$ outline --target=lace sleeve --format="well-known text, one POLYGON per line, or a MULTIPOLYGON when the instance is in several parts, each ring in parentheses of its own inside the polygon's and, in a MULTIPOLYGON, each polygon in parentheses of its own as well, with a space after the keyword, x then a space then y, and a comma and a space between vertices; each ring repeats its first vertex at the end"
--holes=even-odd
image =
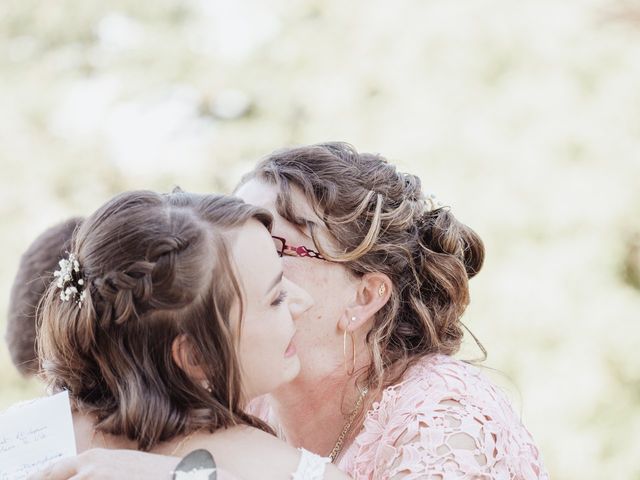
POLYGON ((466 367, 453 365, 449 372, 442 366, 432 375, 414 379, 386 391, 383 399, 365 421, 365 428, 354 449, 353 476, 358 479, 391 480, 431 479, 436 480, 548 480, 540 455, 530 435, 502 393, 466 367))
POLYGON ((538 453, 533 443, 528 441, 524 432, 495 421, 493 417, 478 406, 463 399, 443 399, 427 410, 421 408, 407 413, 403 427, 396 430, 396 435, 389 431, 388 443, 380 448, 387 460, 382 468, 376 472, 376 478, 387 480, 427 478, 441 480, 467 479, 480 480, 500 479, 505 480, 535 480, 547 478, 538 462, 538 453))
POLYGON ((292 480, 323 480, 326 464, 330 462, 329 458, 319 456, 304 449, 300 448, 301 456, 296 472, 292 474, 292 480))
POLYGON ((487 424, 482 414, 470 405, 454 400, 443 400, 428 413, 423 411, 414 411, 402 430, 397 431, 397 435, 384 448, 388 457, 387 468, 377 472, 380 479, 394 479, 431 478, 438 480, 512 478, 508 475, 498 477, 495 462, 489 462, 490 456, 494 461, 497 454, 497 435, 487 424))

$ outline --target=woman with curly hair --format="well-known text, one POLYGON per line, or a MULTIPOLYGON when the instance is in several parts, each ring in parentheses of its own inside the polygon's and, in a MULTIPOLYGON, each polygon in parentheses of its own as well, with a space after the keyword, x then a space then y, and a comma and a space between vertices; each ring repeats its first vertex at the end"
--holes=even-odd
MULTIPOLYGON (((297 319, 297 344, 302 367, 299 376, 252 403, 252 411, 271 425, 286 442, 327 457, 354 479, 548 479, 538 448, 503 393, 475 367, 454 357, 460 347, 465 329, 461 318, 469 302, 468 281, 481 270, 485 249, 479 235, 456 219, 452 212, 423 191, 419 177, 400 172, 382 156, 358 152, 346 143, 330 143, 279 150, 261 160, 234 192, 249 203, 268 209, 274 216, 273 234, 287 275, 311 294, 315 304, 297 319)), ((110 478, 113 473, 112 461, 129 464, 124 454, 115 454, 107 460, 76 458, 77 466, 93 465, 110 478)), ((144 471, 139 478, 159 478, 163 471, 138 454, 135 463, 144 471)))

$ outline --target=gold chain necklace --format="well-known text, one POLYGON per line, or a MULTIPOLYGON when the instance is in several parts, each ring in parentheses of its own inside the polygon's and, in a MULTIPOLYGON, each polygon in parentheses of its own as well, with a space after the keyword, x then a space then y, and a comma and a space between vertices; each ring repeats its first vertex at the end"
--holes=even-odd
POLYGON ((366 389, 362 390, 356 402, 352 411, 339 436, 334 447, 329 455, 332 463, 334 462, 340 453, 343 447, 344 440, 349 431, 356 416, 359 412, 363 402, 364 398, 368 392, 368 388, 364 388, 366 389))

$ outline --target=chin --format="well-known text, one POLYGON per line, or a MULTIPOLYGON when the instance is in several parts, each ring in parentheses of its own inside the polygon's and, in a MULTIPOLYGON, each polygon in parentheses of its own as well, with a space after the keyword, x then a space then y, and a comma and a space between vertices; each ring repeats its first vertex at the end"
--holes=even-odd
POLYGON ((272 378, 273 384, 263 384, 256 390, 259 390, 252 396, 255 397, 271 393, 292 382, 299 374, 301 370, 300 366, 300 362, 296 354, 286 360, 284 364, 281 367, 281 374, 279 378, 272 378))
POLYGON ((300 361, 298 355, 295 355, 288 359, 288 361, 284 371, 285 375, 284 376, 284 383, 288 383, 294 380, 299 374, 301 370, 301 366, 300 361))

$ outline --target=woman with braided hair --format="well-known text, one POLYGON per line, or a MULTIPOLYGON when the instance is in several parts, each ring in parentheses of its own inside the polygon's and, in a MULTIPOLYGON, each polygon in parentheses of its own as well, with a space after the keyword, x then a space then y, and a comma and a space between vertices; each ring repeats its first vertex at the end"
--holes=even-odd
MULTIPOLYGON (((287 443, 327 457, 354 479, 476 479, 547 480, 548 476, 535 443, 503 393, 474 366, 454 358, 461 344, 465 328, 460 319, 469 302, 468 281, 480 271, 484 257, 483 243, 475 232, 457 220, 452 212, 423 191, 419 177, 399 172, 383 156, 358 152, 346 143, 330 143, 279 150, 266 157, 244 178, 234 193, 249 203, 268 209, 274 217, 273 232, 286 275, 309 292, 315 304, 296 319, 296 340, 302 367, 298 377, 252 403, 252 411, 272 426, 287 443)), ((117 478, 113 465, 130 465, 134 460, 142 478, 162 478, 163 471, 146 456, 115 454, 105 459, 77 457, 77 466, 95 466, 105 478, 117 478)))
MULTIPOLYGON (((273 218, 267 211, 228 196, 195 195, 179 191, 166 195, 142 191, 124 193, 110 200, 82 223, 73 237, 69 256, 62 260, 42 303, 39 343, 42 374, 53 391, 68 390, 71 399, 78 451, 94 448, 137 450, 176 457, 196 448, 209 450, 222 470, 216 478, 229 477, 228 471, 239 478, 280 478, 300 470, 318 471, 321 478, 348 478, 331 465, 323 477, 326 461, 318 456, 299 452, 276 438, 268 424, 245 412, 247 402, 293 379, 301 369, 293 340, 295 329, 292 319, 306 311, 312 303, 307 293, 286 278, 269 232, 273 218), (243 457, 269 451, 270 462, 247 462, 243 457)), ((45 475, 75 474, 69 464, 62 460, 47 471, 45 475)), ((119 471, 120 477, 135 478, 132 471, 119 471)), ((155 461, 162 464, 163 458, 156 455, 155 461)))

